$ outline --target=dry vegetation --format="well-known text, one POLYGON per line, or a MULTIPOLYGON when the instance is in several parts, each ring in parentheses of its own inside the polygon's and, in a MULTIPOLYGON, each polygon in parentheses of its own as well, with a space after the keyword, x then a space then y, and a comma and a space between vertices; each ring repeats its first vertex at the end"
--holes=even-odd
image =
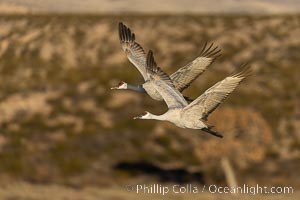
MULTIPOLYGON (((47 184, 62 184, 74 187, 113 185, 140 182, 188 182, 225 184, 224 174, 220 168, 220 160, 224 155, 230 159, 238 176, 238 183, 299 186, 300 148, 300 86, 299 82, 300 44, 300 16, 259 17, 237 16, 136 16, 120 17, 98 16, 28 16, 1 16, 0 21, 0 169, 1 183, 17 180, 47 184), (223 49, 223 56, 214 63, 207 72, 184 93, 195 98, 207 88, 224 77, 244 62, 251 62, 254 72, 209 120, 225 137, 222 141, 198 131, 180 129, 170 124, 151 121, 135 121, 131 119, 145 110, 161 114, 166 108, 164 103, 152 101, 147 95, 121 91, 110 91, 109 88, 121 80, 138 84, 143 80, 127 60, 119 45, 117 27, 118 21, 122 21, 133 29, 139 42, 147 50, 152 49, 160 66, 170 73, 190 61, 198 55, 205 41, 214 42, 223 49)), ((39 197, 28 197, 27 199, 39 199, 39 197)), ((83 197, 77 199, 90 199, 83 197)))

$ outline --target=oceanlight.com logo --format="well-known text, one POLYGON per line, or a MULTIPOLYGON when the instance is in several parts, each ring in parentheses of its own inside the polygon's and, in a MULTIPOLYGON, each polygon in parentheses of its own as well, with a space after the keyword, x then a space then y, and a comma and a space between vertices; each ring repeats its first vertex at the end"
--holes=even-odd
POLYGON ((259 186, 257 183, 256 186, 249 186, 245 184, 244 185, 236 187, 223 187, 215 185, 211 185, 208 187, 208 191, 211 193, 226 194, 248 194, 252 195, 261 194, 293 194, 293 187, 281 186, 273 186, 269 187, 265 186, 259 186))
POLYGON ((172 193, 175 194, 196 194, 206 192, 213 194, 246 194, 250 195, 263 194, 293 194, 294 190, 293 187, 287 186, 259 186, 258 184, 254 186, 250 186, 246 184, 241 185, 243 186, 234 187, 220 186, 212 184, 213 185, 208 185, 198 186, 190 184, 182 185, 174 184, 176 185, 172 185, 150 184, 149 185, 143 184, 138 184, 136 185, 128 185, 125 187, 127 191, 132 192, 139 194, 159 194, 164 195, 172 193))

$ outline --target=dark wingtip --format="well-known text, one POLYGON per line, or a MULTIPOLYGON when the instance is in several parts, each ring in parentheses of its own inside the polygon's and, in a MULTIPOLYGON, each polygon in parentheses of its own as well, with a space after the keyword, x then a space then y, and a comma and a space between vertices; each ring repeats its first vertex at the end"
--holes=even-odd
POLYGON ((151 68, 153 65, 154 57, 153 59, 153 54, 152 50, 149 50, 147 54, 147 56, 146 63, 148 68, 151 68))
POLYGON ((146 67, 148 71, 150 64, 151 50, 149 50, 146 57, 146 67))
POLYGON ((150 62, 153 58, 153 51, 151 50, 149 50, 147 56, 147 60, 150 62))
POLYGON ((130 28, 129 28, 121 22, 119 22, 119 36, 121 41, 126 42, 131 42, 135 41, 135 34, 131 32, 130 28))
POLYGON ((122 32, 123 23, 121 22, 119 22, 119 38, 121 41, 123 37, 122 32))
POLYGON ((150 49, 148 53, 149 57, 149 58, 153 57, 153 51, 151 50, 150 49))
POLYGON ((157 67, 157 65, 154 59, 153 52, 152 50, 149 50, 147 54, 146 63, 146 70, 150 73, 152 74, 157 72, 155 71, 158 70, 157 67))
POLYGON ((205 43, 200 53, 201 56, 208 57, 213 57, 211 58, 215 59, 219 58, 221 56, 221 52, 222 50, 216 45, 212 42, 208 47, 208 43, 206 40, 205 43))
POLYGON ((239 71, 237 71, 237 70, 232 73, 232 76, 237 77, 245 77, 245 78, 252 75, 253 72, 250 64, 248 63, 250 62, 246 62, 244 63, 239 67, 239 71))

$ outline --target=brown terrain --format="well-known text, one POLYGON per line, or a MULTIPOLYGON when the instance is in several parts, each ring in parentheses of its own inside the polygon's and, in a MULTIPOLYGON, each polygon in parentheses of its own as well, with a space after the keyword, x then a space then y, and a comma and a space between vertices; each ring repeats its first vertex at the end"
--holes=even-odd
MULTIPOLYGON (((137 13, 156 13, 154 14, 162 13, 177 14, 192 13, 196 14, 203 13, 217 13, 238 14, 242 13, 263 14, 294 14, 300 12, 300 4, 298 0, 248 0, 243 1, 239 0, 203 0, 199 1, 195 0, 163 0, 165 1, 157 0, 146 1, 136 0, 58 0, 44 0, 40 1, 34 0, 1 0, 2 4, 10 5, 12 11, 15 11, 15 7, 23 7, 27 9, 31 12, 38 13, 99 13, 116 14, 132 12, 137 13)), ((1 5, 0 10, 1 12, 1 5)))
MULTIPOLYGON (((0 21, 0 199, 141 199, 139 195, 124 190, 124 185, 141 183, 180 184, 193 183, 199 185, 210 184, 227 185, 225 174, 221 165, 223 159, 229 160, 235 173, 238 184, 277 186, 292 186, 296 192, 287 196, 288 199, 299 197, 300 159, 300 68, 300 17, 296 15, 265 17, 243 16, 166 15, 156 16, 149 15, 139 16, 55 15, 2 15, 0 21), (217 130, 224 135, 224 139, 219 139, 197 130, 184 130, 166 122, 132 120, 132 118, 146 110, 156 114, 162 113, 167 109, 164 103, 151 100, 148 96, 129 91, 111 91, 110 88, 122 80, 134 84, 142 83, 142 78, 134 67, 128 61, 119 44, 117 26, 120 21, 131 27, 136 34, 137 41, 147 50, 153 50, 157 62, 167 73, 171 73, 196 58, 205 42, 213 42, 222 49, 222 57, 216 60, 209 68, 184 94, 194 99, 215 83, 228 75, 243 63, 250 62, 254 73, 209 117, 209 123, 214 124, 217 130), (50 198, 44 194, 57 195, 50 198)), ((205 199, 225 199, 231 196, 205 194, 200 195, 205 199)), ((164 197, 168 199, 199 198, 189 194, 164 197)), ((281 199, 286 196, 263 195, 268 199, 281 199)), ((144 199, 163 198, 159 195, 152 196, 143 195, 144 199)), ((243 195, 244 200, 252 197, 243 195)), ((232 198, 239 199, 240 195, 232 198)))

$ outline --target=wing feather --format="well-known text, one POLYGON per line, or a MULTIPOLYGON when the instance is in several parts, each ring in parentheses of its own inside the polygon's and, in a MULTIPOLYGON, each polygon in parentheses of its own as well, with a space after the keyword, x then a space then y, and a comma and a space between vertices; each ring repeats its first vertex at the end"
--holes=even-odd
POLYGON ((233 92, 236 87, 240 84, 243 79, 250 75, 251 71, 250 67, 246 65, 243 65, 242 68, 243 68, 240 72, 227 77, 221 81, 217 82, 217 83, 207 90, 200 96, 185 108, 183 109, 185 110, 187 114, 191 115, 198 116, 198 117, 206 120, 210 113, 212 113, 226 98, 231 92, 233 92))
POLYGON ((170 77, 173 81, 176 88, 181 92, 185 89, 190 86, 191 83, 200 76, 213 61, 220 56, 221 49, 220 49, 212 43, 208 46, 207 47, 207 43, 206 42, 199 56, 194 60, 178 70, 171 75, 170 77))
POLYGON ((135 66, 142 75, 145 81, 147 80, 147 75, 145 66, 146 58, 145 52, 141 46, 141 45, 136 42, 135 39, 135 34, 131 32, 131 30, 122 23, 119 23, 119 37, 122 48, 125 53, 126 53, 127 57, 131 63, 135 66))
POLYGON ((153 57, 153 52, 150 50, 147 55, 146 67, 149 78, 154 87, 159 93, 163 98, 167 105, 169 109, 179 108, 183 108, 188 105, 186 101, 180 92, 176 89, 175 88, 172 81, 168 75, 159 67, 157 65, 153 57))

